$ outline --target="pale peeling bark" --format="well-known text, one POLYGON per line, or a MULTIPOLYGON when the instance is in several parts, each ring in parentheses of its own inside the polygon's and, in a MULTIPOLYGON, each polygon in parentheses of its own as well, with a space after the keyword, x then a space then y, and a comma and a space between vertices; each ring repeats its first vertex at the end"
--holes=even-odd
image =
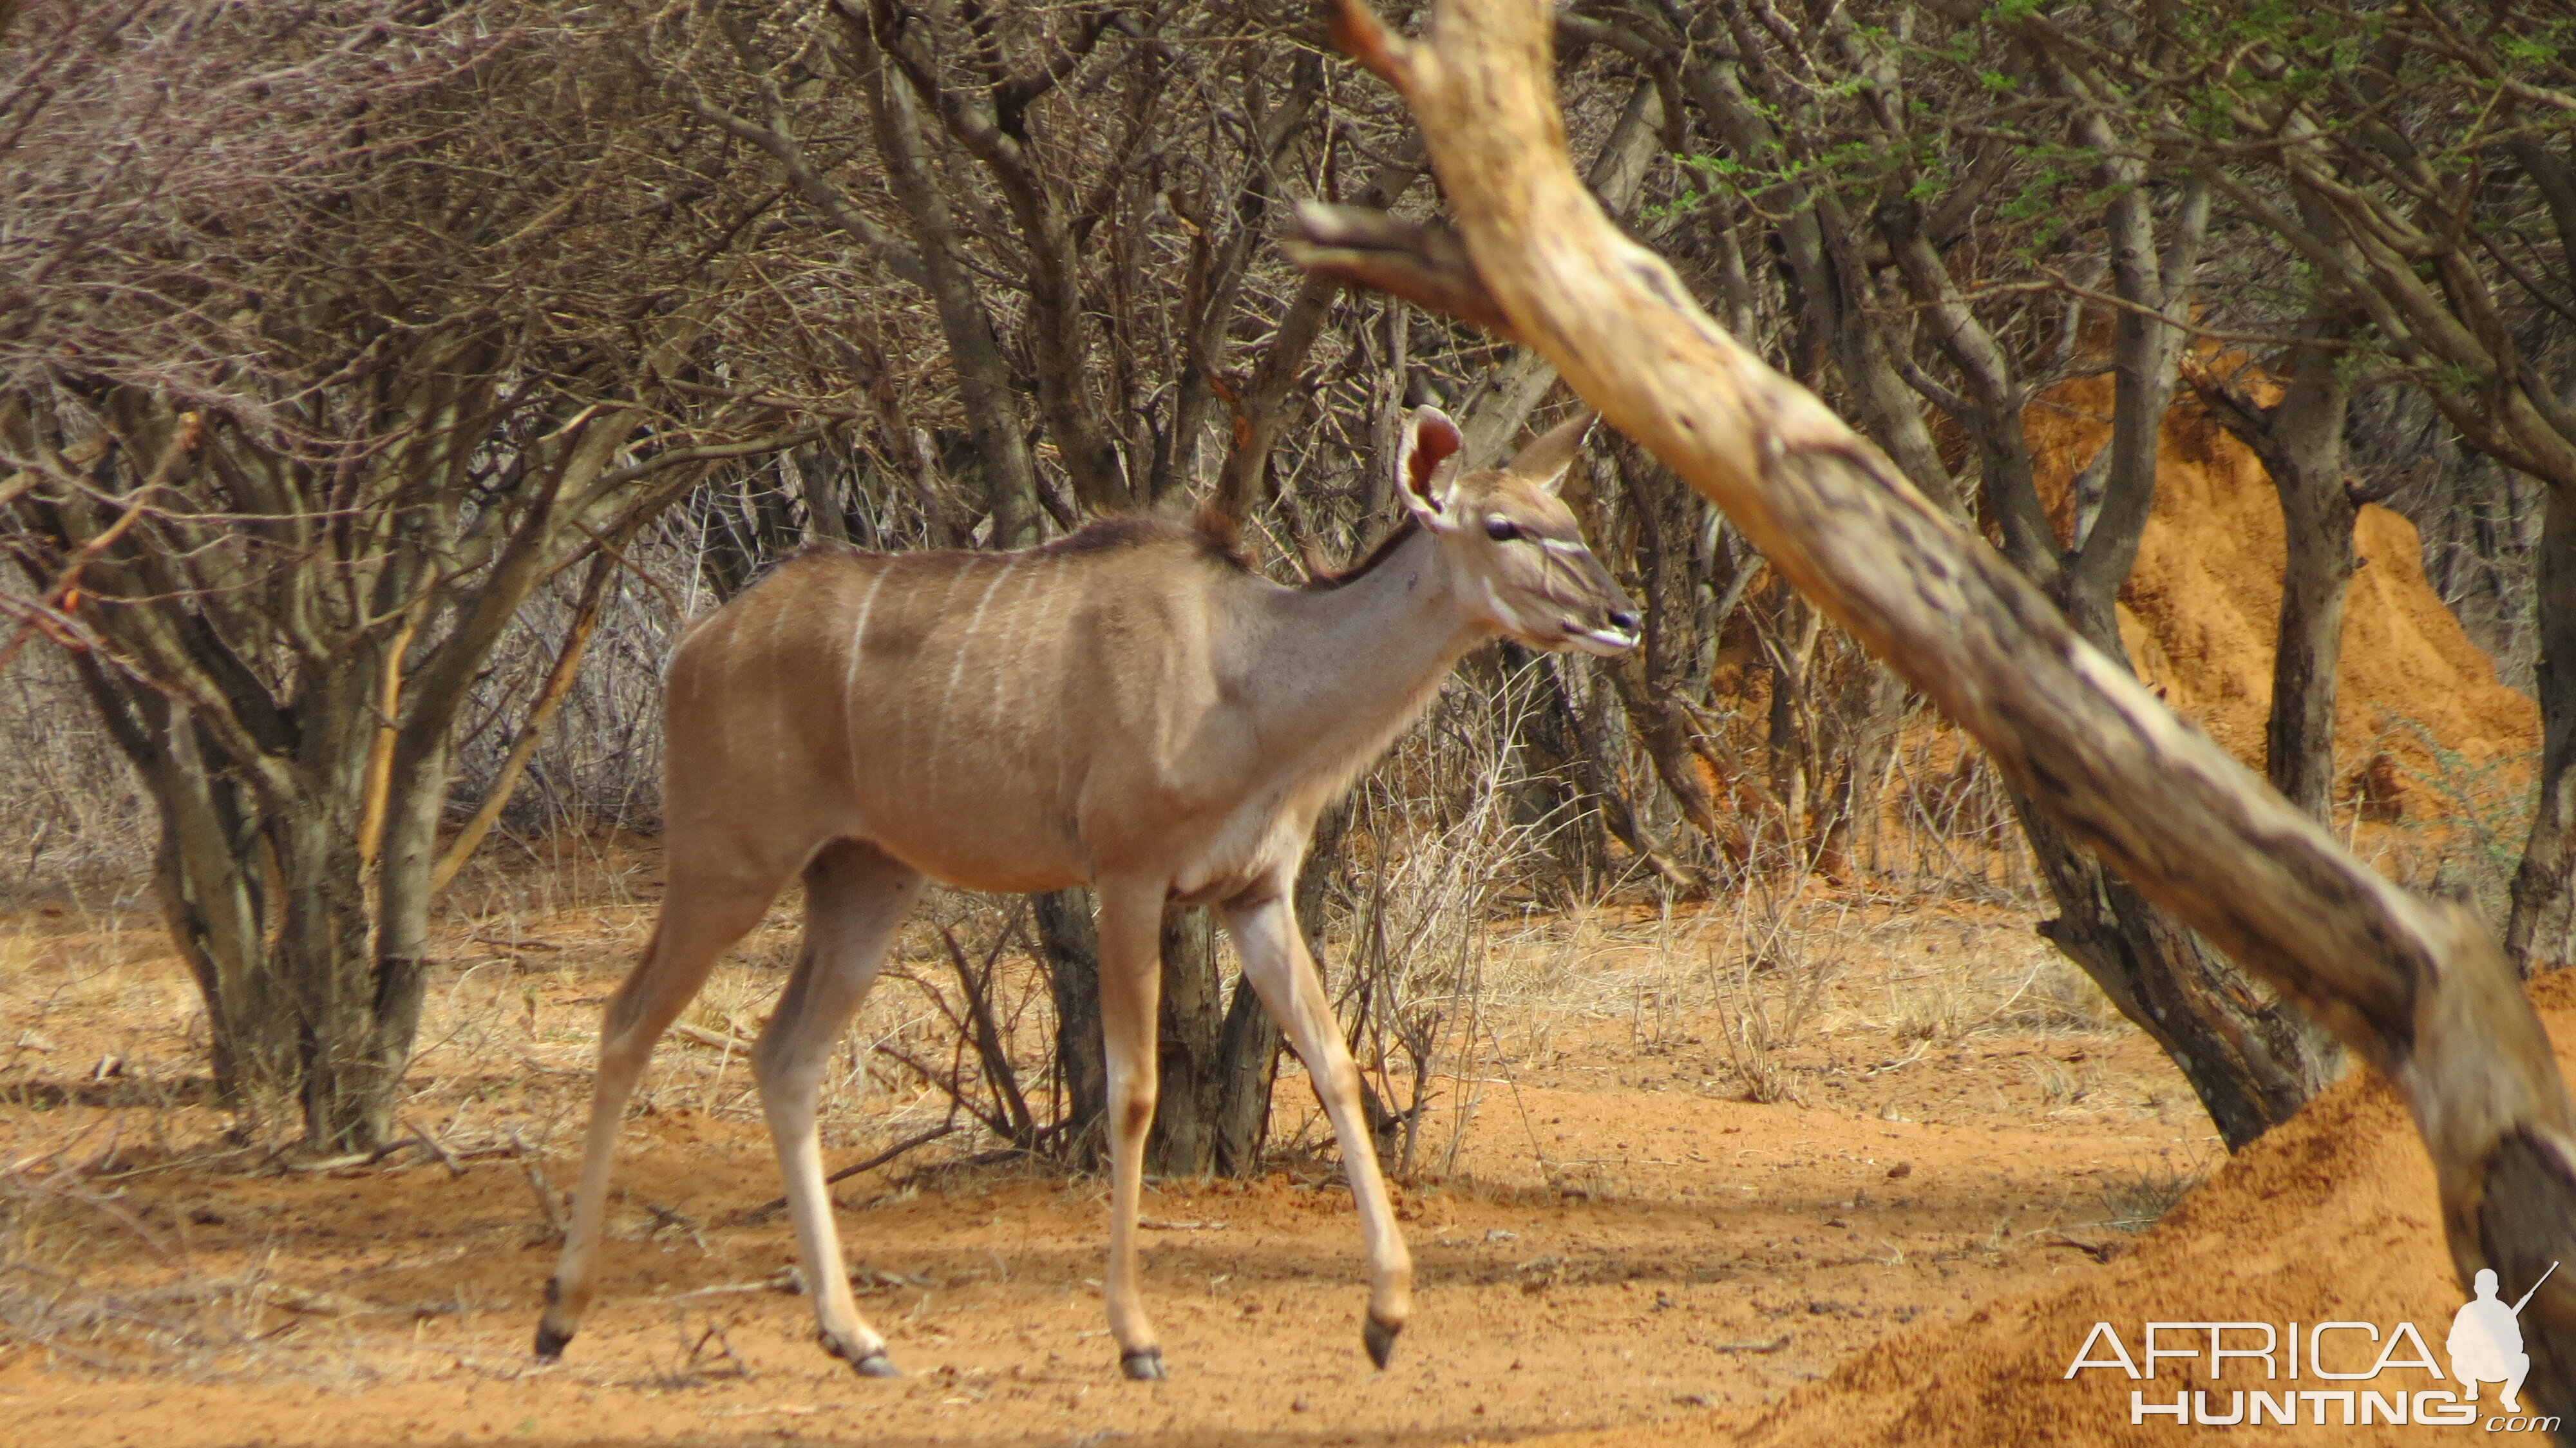
MULTIPOLYGON (((2077 635, 2041 593, 1975 535, 1926 501, 1878 450, 1727 335, 1695 305, 1668 266, 1609 226, 1572 172, 1552 91, 1547 8, 1528 0, 1443 0, 1425 44, 1390 36, 1364 8, 1345 3, 1335 30, 1344 47, 1403 92, 1421 125, 1460 231, 1446 255, 1404 245, 1419 229, 1372 230, 1366 218, 1309 214, 1300 260, 1416 299, 1443 298, 1548 356, 1583 397, 1719 505, 1776 567, 1979 739, 2015 786, 2149 899, 2171 911, 2301 1005, 2392 1081, 2410 1107, 2438 1174, 2446 1235, 2462 1283, 2489 1266, 2517 1293, 2555 1260, 2576 1260, 2576 1116, 2545 1035, 2497 946, 2464 908, 2415 897, 2387 881, 2077 635)), ((2544 1283, 2522 1317, 2542 1411, 2576 1415, 2576 1282, 2544 1283)))

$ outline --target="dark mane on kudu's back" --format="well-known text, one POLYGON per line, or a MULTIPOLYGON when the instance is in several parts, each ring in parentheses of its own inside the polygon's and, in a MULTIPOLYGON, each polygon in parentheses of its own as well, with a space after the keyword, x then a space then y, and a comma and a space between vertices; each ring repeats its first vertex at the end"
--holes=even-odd
MULTIPOLYGON (((1212 508, 1204 507, 1188 519, 1146 514, 1097 519, 1072 533, 1025 551, 1032 557, 1064 557, 1122 551, 1166 543, 1190 544, 1202 559, 1238 571, 1251 571, 1237 550, 1240 531, 1230 518, 1212 508)), ((948 557, 1008 557, 975 549, 935 549, 899 552, 872 551, 840 540, 812 539, 791 550, 762 575, 763 581, 787 564, 810 558, 862 560, 890 558, 929 559, 948 557)))
POLYGON ((1239 533, 1232 520, 1212 508, 1203 507, 1187 521, 1160 515, 1131 515, 1095 520, 1070 535, 1033 549, 1034 556, 1060 556, 1121 550, 1165 542, 1185 542, 1193 545, 1207 561, 1220 563, 1232 569, 1249 571, 1236 549, 1239 533))
POLYGON ((1420 522, 1408 516, 1376 544, 1359 562, 1339 572, 1318 575, 1302 586, 1306 592, 1323 592, 1344 587, 1366 576, 1382 564, 1405 543, 1421 531, 1420 522))

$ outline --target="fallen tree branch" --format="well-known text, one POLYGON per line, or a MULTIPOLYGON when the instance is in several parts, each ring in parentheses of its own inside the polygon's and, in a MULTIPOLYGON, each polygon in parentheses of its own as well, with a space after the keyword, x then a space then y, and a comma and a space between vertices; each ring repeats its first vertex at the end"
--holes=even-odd
MULTIPOLYGON (((2134 886, 2302 1006, 2396 1085, 2434 1162, 2450 1253, 2462 1285, 2492 1267, 2507 1298, 2530 1288, 2555 1260, 2576 1260, 2576 1115, 2544 1031, 2495 942, 2465 907, 2418 898, 2385 879, 2078 636, 2048 599, 1973 533, 1929 504, 1881 452, 1709 319, 1666 264, 1609 223, 1575 176, 1552 90, 1549 7, 1538 0, 1441 0, 1426 41, 1395 37, 1358 0, 1340 0, 1333 31, 1345 49, 1404 93, 1455 211, 1455 235, 1311 209, 1299 215, 1300 258, 1482 321, 1544 353, 1581 397, 1722 508, 1768 561, 1985 745, 1999 769, 2052 819, 2134 886)), ((2576 1420, 2576 1276, 2552 1276, 2521 1319, 2541 1410, 2576 1420)))
POLYGON ((552 1186, 536 1151, 528 1147, 514 1128, 509 1134, 514 1156, 519 1162, 553 1241, 559 1242, 565 1234, 567 1220, 562 1198, 552 1186))
POLYGON ((738 1053, 748 1057, 753 1049, 753 1043, 737 1037, 713 1031, 687 1023, 675 1023, 669 1029, 670 1033, 711 1048, 738 1053))
MULTIPOLYGON (((834 1172, 825 1178, 826 1187, 887 1164, 921 1146, 949 1135, 960 1129, 952 1122, 915 1135, 857 1163, 834 1172)), ((743 1219, 747 1222, 761 1220, 788 1207, 787 1197, 780 1196, 746 1212, 743 1219)))

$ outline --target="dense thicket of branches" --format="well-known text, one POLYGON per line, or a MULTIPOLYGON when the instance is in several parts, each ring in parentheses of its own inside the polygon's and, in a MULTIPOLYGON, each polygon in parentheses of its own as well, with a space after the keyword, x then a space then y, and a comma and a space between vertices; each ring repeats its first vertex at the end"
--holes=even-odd
POLYGON ((622 546, 717 459, 775 451, 832 425, 796 346, 796 259, 764 252, 759 222, 777 196, 727 174, 720 133, 675 114, 602 17, 557 21, 542 7, 381 5, 285 9, 251 6, 34 7, 5 99, 10 151, 0 269, 13 279, 0 348, 0 443, 12 468, 9 547, 34 596, 18 607, 76 654, 91 699, 159 806, 161 902, 215 1022, 218 1083, 246 1108, 279 1091, 300 1092, 312 1146, 355 1149, 381 1141, 416 1013, 450 731, 486 654, 539 583, 586 558, 600 579, 622 546))
MULTIPOLYGON (((1383 457, 1406 404, 1439 400, 1488 459, 1553 395, 1547 365, 1470 329, 1292 272, 1270 245, 1288 202, 1315 198, 1438 213, 1419 138, 1388 94, 1332 56, 1319 20, 1242 0, 1020 7, 854 0, 593 5, 365 0, 281 9, 203 0, 25 5, 0 56, 0 506, 19 583, 0 597, 13 633, 63 647, 161 812, 158 889, 216 1022, 218 1076, 239 1100, 296 1090, 317 1149, 370 1145, 407 1046, 446 824, 477 834, 513 788, 598 628, 615 637, 640 555, 695 559, 685 599, 725 595, 810 536, 880 547, 1024 545, 1117 510, 1208 501, 1240 520, 1254 562, 1284 578, 1342 564, 1389 522, 1383 457)), ((2258 4, 1585 0, 1558 15, 1559 86, 1586 181, 1748 345, 1824 395, 1940 505, 1977 522, 2098 648, 2122 657, 2116 610, 2152 500, 2160 422, 2179 395, 2243 437, 2272 469, 2293 540, 2266 771, 2311 814, 2337 809, 2333 681, 2356 507, 2392 495, 2423 523, 2434 570, 2495 640, 2536 637, 2549 750, 2510 943, 2525 959, 2557 960, 2576 845, 2576 687, 2549 641, 2576 624, 2565 376, 2575 199, 2566 23, 2538 4, 2286 9, 2258 4), (2059 495, 2023 424, 2072 384, 2107 396, 2113 435, 2059 495)), ((1504 656, 1474 665, 1507 698, 1514 820, 1540 825, 1561 895, 1625 881, 1686 893, 1752 870, 1867 874, 1889 821, 1949 820, 1986 775, 1899 779, 1914 704, 1652 459, 1615 441, 1569 487, 1598 546, 1650 611, 1645 648, 1605 666, 1504 656)), ((2031 814, 2028 843, 2057 909, 2047 933, 2179 1060, 2231 1143, 2294 1110, 2334 1063, 2304 1023, 2031 814)), ((1204 919, 1167 930, 1163 1169, 1242 1166, 1256 1146, 1275 1040, 1246 992, 1222 993, 1204 919)), ((1073 1127, 1099 1092, 1078 895, 1034 912, 1057 981, 1073 1127)), ((1328 820, 1308 889, 1338 868, 1328 820)))

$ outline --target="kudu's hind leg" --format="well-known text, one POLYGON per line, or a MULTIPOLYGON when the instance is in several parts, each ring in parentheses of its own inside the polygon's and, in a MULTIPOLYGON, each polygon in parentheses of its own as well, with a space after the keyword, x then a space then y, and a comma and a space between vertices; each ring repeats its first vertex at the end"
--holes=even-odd
POLYGON ((1297 924, 1284 881, 1270 898, 1228 907, 1223 916, 1244 962, 1245 976, 1301 1060, 1334 1129, 1361 1221, 1370 1273, 1370 1299, 1363 1341, 1375 1365, 1384 1369, 1409 1314, 1410 1258, 1398 1227, 1361 1106, 1358 1075, 1297 924))
POLYGON ((546 1304, 533 1348, 539 1357, 556 1358, 576 1330, 595 1290, 597 1252, 614 1149, 626 1104, 657 1040, 702 986, 718 954, 756 925, 781 881, 760 878, 757 871, 699 870, 675 857, 660 917, 641 961, 611 997, 604 1011, 599 1061, 580 1174, 558 1267, 546 1287, 546 1304))
POLYGON ((832 1047, 873 983, 892 934, 920 896, 924 877, 869 845, 846 840, 827 847, 806 869, 806 933, 797 966, 754 1050, 754 1064, 765 1113, 774 1139, 822 1344, 864 1376, 897 1376, 881 1337, 858 1315, 835 1226, 817 1137, 815 1101, 832 1047))
POLYGON ((1159 884, 1099 888, 1099 981, 1105 1052, 1112 1169, 1112 1227, 1105 1296, 1110 1327, 1120 1347, 1122 1369, 1129 1378, 1154 1381, 1167 1376, 1158 1339, 1140 1301, 1137 1240, 1143 1153, 1157 1102, 1161 922, 1166 890, 1159 884))

